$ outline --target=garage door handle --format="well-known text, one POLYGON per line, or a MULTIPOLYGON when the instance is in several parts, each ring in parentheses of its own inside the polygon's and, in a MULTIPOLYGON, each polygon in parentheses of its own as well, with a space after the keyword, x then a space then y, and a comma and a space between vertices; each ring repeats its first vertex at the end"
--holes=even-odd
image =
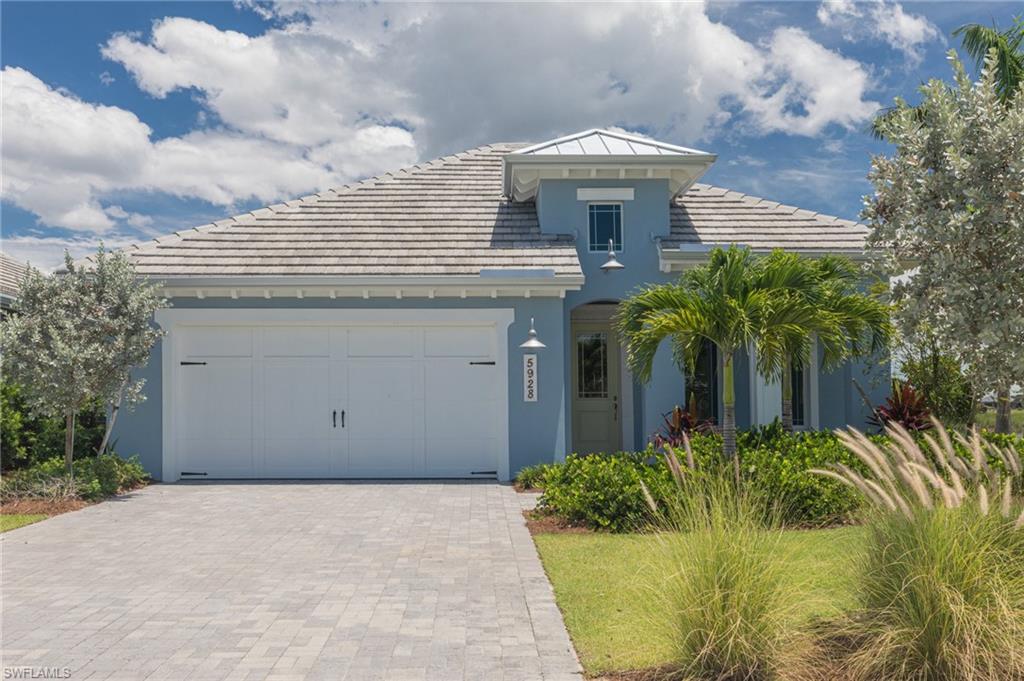
POLYGON ((341 425, 343 429, 345 426, 345 410, 341 410, 341 425))
POLYGON ((332 427, 336 428, 337 426, 337 410, 333 410, 332 413, 332 427))

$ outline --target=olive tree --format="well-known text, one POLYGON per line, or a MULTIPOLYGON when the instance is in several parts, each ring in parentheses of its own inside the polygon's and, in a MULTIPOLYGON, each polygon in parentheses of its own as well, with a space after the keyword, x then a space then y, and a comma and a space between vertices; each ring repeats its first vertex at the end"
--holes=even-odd
POLYGON ((1007 103, 1002 101, 996 84, 997 52, 990 52, 978 82, 972 82, 954 52, 949 53, 955 76, 954 86, 935 79, 921 87, 922 101, 916 108, 900 101, 883 123, 886 139, 896 146, 894 155, 874 157, 869 177, 875 192, 866 198, 863 216, 873 228, 868 243, 881 252, 891 274, 912 270, 910 276, 900 278, 893 287, 897 323, 908 340, 926 332, 964 368, 966 376, 978 390, 995 389, 1001 401, 996 430, 1009 431, 1009 394, 1012 384, 1024 382, 1024 90, 1019 89, 1007 103))
POLYGON ((111 434, 120 408, 133 405, 142 399, 143 380, 133 377, 133 370, 145 364, 161 332, 152 325, 153 313, 166 304, 155 286, 138 278, 130 261, 122 252, 108 253, 101 247, 88 265, 79 267, 66 253, 64 270, 50 276, 30 268, 20 290, 17 313, 4 320, 0 329, 3 346, 2 358, 5 375, 20 385, 29 409, 40 415, 64 417, 65 423, 65 460, 69 476, 72 472, 75 420, 79 411, 94 398, 107 403, 108 413, 105 433, 98 451, 102 454, 109 446, 111 434))

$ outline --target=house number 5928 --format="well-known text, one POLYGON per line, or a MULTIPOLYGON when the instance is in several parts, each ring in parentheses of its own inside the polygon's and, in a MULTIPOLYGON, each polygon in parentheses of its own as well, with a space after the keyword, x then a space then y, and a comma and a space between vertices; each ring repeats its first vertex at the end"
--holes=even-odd
POLYGON ((524 402, 537 402, 537 396, 538 367, 536 354, 525 354, 523 357, 523 368, 524 402))

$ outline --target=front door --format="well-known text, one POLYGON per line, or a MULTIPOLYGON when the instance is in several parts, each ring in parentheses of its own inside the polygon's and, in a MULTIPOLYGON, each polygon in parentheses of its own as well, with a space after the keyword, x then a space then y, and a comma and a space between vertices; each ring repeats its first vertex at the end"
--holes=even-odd
POLYGON ((574 322, 572 326, 573 354, 572 362, 573 452, 581 454, 600 452, 611 453, 621 450, 621 432, 620 355, 618 342, 609 324, 600 322, 574 322))

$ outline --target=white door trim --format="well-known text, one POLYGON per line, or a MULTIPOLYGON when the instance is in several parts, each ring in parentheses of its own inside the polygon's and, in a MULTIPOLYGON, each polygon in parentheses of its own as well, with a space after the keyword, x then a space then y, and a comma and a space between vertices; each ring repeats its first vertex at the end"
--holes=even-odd
POLYGON ((180 360, 180 328, 192 326, 269 325, 373 325, 418 326, 423 325, 480 326, 493 325, 495 337, 499 411, 504 415, 499 421, 498 480, 510 480, 509 462, 508 329, 516 317, 512 308, 457 309, 444 308, 428 309, 239 309, 201 309, 173 308, 158 310, 154 318, 166 333, 162 341, 162 482, 177 482, 179 478, 175 414, 180 398, 179 372, 174 370, 180 360))

